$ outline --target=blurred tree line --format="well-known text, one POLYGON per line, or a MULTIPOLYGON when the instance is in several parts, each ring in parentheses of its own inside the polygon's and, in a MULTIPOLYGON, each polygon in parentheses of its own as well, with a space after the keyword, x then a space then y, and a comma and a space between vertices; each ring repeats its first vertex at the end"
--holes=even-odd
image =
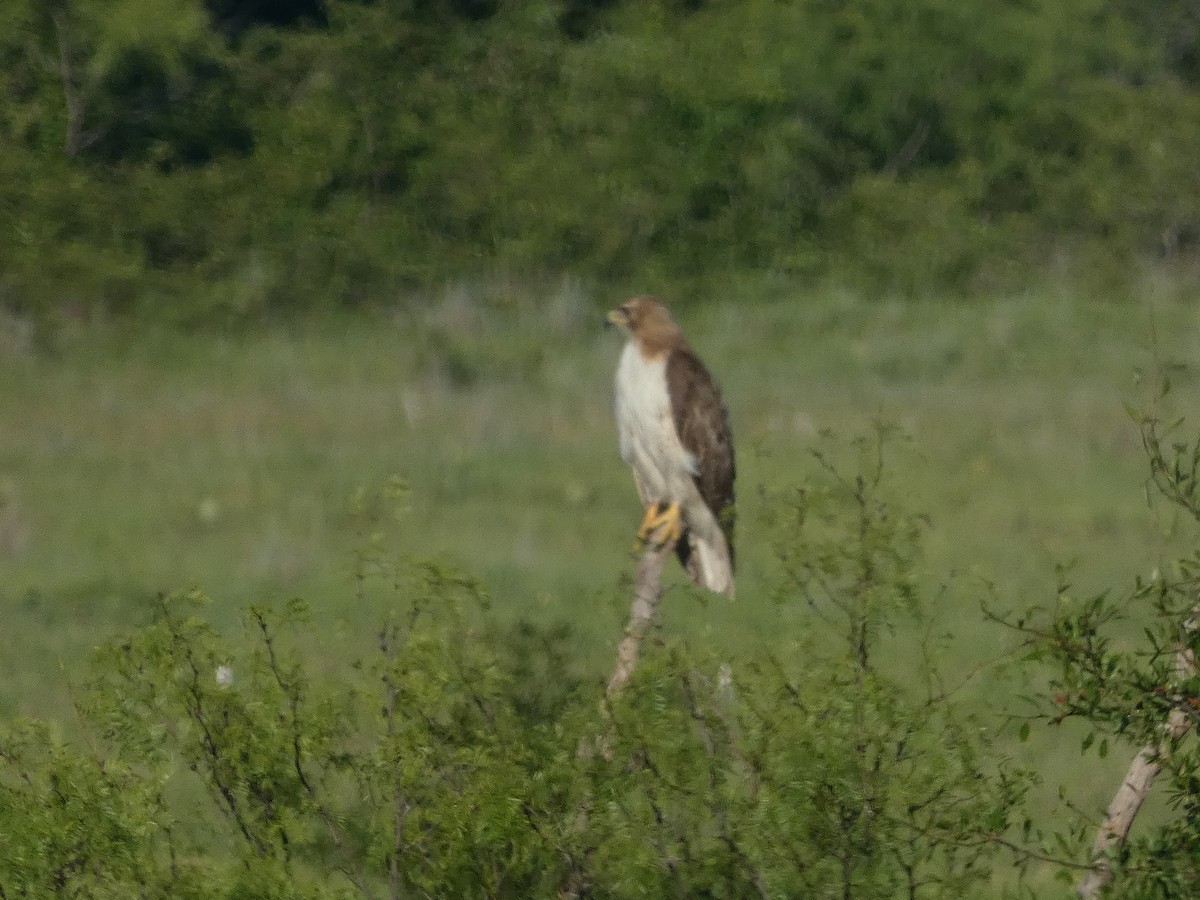
POLYGON ((0 12, 0 302, 16 309, 167 310, 184 319, 235 318, 280 309, 384 300, 403 289, 462 274, 570 272, 602 282, 682 283, 700 276, 767 270, 801 278, 864 278, 894 290, 942 289, 1027 280, 1030 272, 1111 270, 1146 258, 1193 268, 1200 245, 1200 7, 1192 0, 792 0, 4 0, 0 12))

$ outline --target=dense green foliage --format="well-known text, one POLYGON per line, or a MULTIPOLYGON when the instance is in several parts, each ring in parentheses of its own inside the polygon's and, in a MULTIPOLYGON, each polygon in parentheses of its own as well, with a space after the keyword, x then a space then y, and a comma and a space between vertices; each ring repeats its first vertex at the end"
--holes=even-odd
MULTIPOLYGON (((1200 646, 1200 550, 1195 549, 1195 525, 1200 522, 1200 436, 1186 434, 1184 420, 1164 422, 1156 413, 1138 417, 1156 499, 1166 500, 1166 513, 1192 537, 1193 550, 1136 579, 1130 589, 1080 598, 1065 577, 1053 606, 1030 607, 1021 615, 1000 619, 1024 638, 1031 659, 1049 663, 1053 674, 1037 716, 1055 726, 1074 718, 1087 724, 1081 747, 1103 759, 1113 747, 1142 749, 1161 769, 1154 790, 1166 799, 1169 815, 1158 827, 1137 829, 1130 843, 1114 848, 1111 863, 1117 875, 1112 895, 1131 898, 1193 897, 1200 886, 1200 746, 1194 730, 1200 721, 1200 676, 1196 657, 1200 646)), ((1083 817, 1072 826, 1077 834, 1094 826, 1083 817)))
POLYGON ((962 286, 980 277, 1022 282, 1030 264, 1085 271, 1104 263, 1096 283, 1109 283, 1119 264, 1143 257, 1193 261, 1200 232, 1200 176, 1193 151, 1200 143, 1200 67, 1195 10, 1182 0, 1130 3, 1066 0, 1029 2, 684 0, 412 0, 400 3, 322 0, 244 4, 215 0, 10 0, 0 13, 0 302, 24 310, 154 309, 187 320, 237 317, 299 306, 388 302, 404 289, 454 274, 569 272, 606 282, 675 283, 750 269, 869 280, 894 287, 962 286))
POLYGON ((889 629, 922 613, 911 583, 920 522, 890 502, 872 451, 860 474, 816 479, 807 489, 780 493, 772 508, 788 531, 789 574, 780 602, 805 603, 844 626, 849 642, 829 649, 791 635, 770 651, 718 661, 706 649, 671 640, 653 648, 622 695, 605 702, 598 686, 572 685, 561 670, 532 671, 520 645, 496 640, 482 589, 472 580, 424 561, 396 565, 370 547, 363 558, 364 591, 377 579, 395 591, 395 611, 379 631, 377 648, 354 665, 317 673, 297 649, 307 616, 299 602, 278 613, 251 606, 241 639, 224 639, 204 621, 201 595, 163 598, 153 622, 104 646, 79 709, 85 739, 72 748, 34 724, 11 726, 0 740, 0 818, 13 839, 0 846, 0 886, 5 896, 338 897, 346 896, 631 897, 761 896, 962 897, 984 888, 1007 852, 995 839, 1011 830, 1030 778, 1007 764, 969 715, 943 693, 909 691, 878 668, 875 655, 905 651, 889 629))
MULTIPOLYGON (((772 495, 766 506, 783 568, 775 602, 799 606, 845 636, 843 644, 796 631, 749 655, 714 655, 712 646, 657 636, 630 683, 616 698, 571 677, 554 632, 528 622, 514 634, 495 626, 482 585, 435 562, 392 559, 381 530, 368 537, 359 561, 360 591, 386 590, 394 604, 370 651, 318 664, 301 649, 314 638, 304 603, 246 609, 241 636, 223 637, 204 620, 207 599, 198 593, 159 598, 152 622, 101 647, 78 701, 80 739, 68 742, 36 720, 11 722, 0 733, 0 889, 4 896, 185 897, 884 897, 1047 896, 1047 866, 1069 882, 1080 873, 1093 826, 1068 804, 1054 821, 1034 822, 1026 799, 1037 775, 1014 765, 995 740, 998 725, 954 699, 914 576, 924 522, 897 503, 884 475, 888 430, 856 445, 851 470, 815 451, 816 476, 772 495)), ((1040 661, 1053 661, 1055 673, 1038 702, 1052 727, 1079 716, 1092 728, 1082 749, 1158 741, 1171 710, 1194 711, 1196 677, 1179 678, 1177 653, 1194 649, 1198 583, 1194 555, 1118 600, 1102 596, 1076 607, 1064 585, 1054 607, 1033 608, 1009 624, 1024 636, 1030 673, 1041 680, 1040 661), (1113 620, 1133 608, 1147 621, 1146 646, 1130 648, 1104 637, 1113 620)), ((1197 883, 1195 808, 1200 757, 1192 734, 1164 745, 1164 776, 1173 809, 1114 857, 1119 896, 1191 898, 1197 883)), ((1142 420, 1155 483, 1165 498, 1196 516, 1200 442, 1166 443, 1158 418, 1142 420)), ((404 490, 394 481, 376 498, 362 497, 383 521, 404 490)))
MULTIPOLYGON (((322 898, 430 896, 837 896, 867 898, 1058 895, 1080 874, 1096 824, 1072 798, 1049 818, 1030 800, 1041 774, 1014 764, 1003 729, 1046 744, 1064 743, 1063 722, 1085 721, 1084 753, 1125 757, 1140 745, 1160 743, 1169 715, 1194 715, 1198 678, 1180 670, 1181 653, 1194 653, 1198 565, 1193 551, 1130 588, 1079 601, 1065 582, 1051 603, 996 616, 1020 635, 1018 667, 1034 685, 1034 716, 1017 730, 943 668, 943 630, 919 573, 926 522, 899 502, 884 465, 892 431, 866 441, 811 452, 802 483, 765 490, 759 507, 776 561, 769 593, 781 613, 773 636, 748 648, 660 631, 622 695, 605 699, 598 679, 580 680, 556 624, 500 624, 480 583, 430 559, 397 557, 394 529, 406 522, 410 488, 398 479, 354 499, 367 523, 351 606, 374 609, 367 595, 385 594, 389 610, 370 646, 313 624, 304 602, 246 608, 240 634, 229 636, 211 624, 208 601, 198 591, 155 600, 149 622, 103 643, 75 695, 78 715, 70 739, 40 720, 7 718, 0 731, 0 892, 6 896, 161 896, 165 898, 322 898)), ((1200 753, 1194 730, 1162 743, 1165 810, 1143 823, 1114 859, 1116 895, 1179 899, 1195 895, 1200 753)), ((1187 523, 1200 517, 1200 444, 1155 414, 1140 419, 1152 484, 1187 523)), ((1004 679, 999 705, 1012 708, 1014 687, 1004 679)))

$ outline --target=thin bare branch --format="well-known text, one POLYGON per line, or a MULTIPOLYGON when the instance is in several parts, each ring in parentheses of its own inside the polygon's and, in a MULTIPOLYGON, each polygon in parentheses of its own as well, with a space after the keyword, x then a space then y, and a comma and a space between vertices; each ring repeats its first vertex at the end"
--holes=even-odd
MULTIPOLYGON (((1170 746, 1188 731, 1193 721, 1182 709, 1175 707, 1165 723, 1163 740, 1143 747, 1134 758, 1124 779, 1109 806, 1092 847, 1090 871, 1075 889, 1081 900, 1093 900, 1113 878, 1111 855, 1124 845, 1136 817, 1162 767, 1170 746)), ((1176 655, 1176 678, 1181 682, 1197 673, 1196 655, 1188 648, 1188 638, 1200 624, 1200 605, 1196 605, 1188 621, 1183 624, 1180 645, 1176 655)))
POLYGON ((668 543, 660 546, 648 545, 639 562, 635 578, 635 596, 631 605, 630 618, 618 647, 617 661, 606 690, 606 696, 614 696, 628 683, 636 667, 644 637, 651 626, 662 598, 661 578, 666 563, 674 547, 668 543))

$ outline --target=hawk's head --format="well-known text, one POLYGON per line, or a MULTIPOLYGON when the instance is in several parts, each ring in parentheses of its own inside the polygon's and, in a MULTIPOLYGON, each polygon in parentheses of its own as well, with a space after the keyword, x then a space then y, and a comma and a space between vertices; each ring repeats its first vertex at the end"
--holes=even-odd
POLYGON ((680 331, 666 307, 654 297, 646 295, 633 297, 623 302, 608 312, 607 322, 620 328, 632 338, 646 344, 660 344, 669 343, 679 338, 680 331))

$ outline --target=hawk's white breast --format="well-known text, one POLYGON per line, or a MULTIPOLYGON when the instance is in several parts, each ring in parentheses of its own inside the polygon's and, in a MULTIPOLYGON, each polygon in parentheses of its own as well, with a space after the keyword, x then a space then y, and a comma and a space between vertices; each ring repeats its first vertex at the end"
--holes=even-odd
POLYGON ((615 407, 620 451, 623 460, 634 469, 647 495, 643 500, 680 501, 694 488, 692 482, 697 466, 695 458, 683 446, 676 432, 666 380, 666 357, 647 360, 633 341, 625 345, 616 373, 615 407))

